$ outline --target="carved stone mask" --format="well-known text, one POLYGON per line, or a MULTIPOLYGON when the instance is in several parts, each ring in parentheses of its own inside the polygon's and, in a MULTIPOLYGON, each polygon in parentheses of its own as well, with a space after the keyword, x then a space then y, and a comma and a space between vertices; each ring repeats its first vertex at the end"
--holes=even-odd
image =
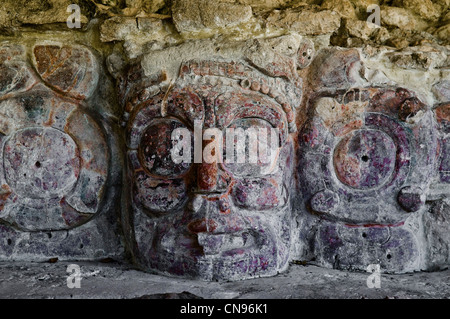
POLYGON ((324 217, 325 221, 320 223, 315 244, 319 263, 339 268, 359 267, 363 269, 373 262, 381 263, 382 267, 391 271, 408 271, 420 268, 420 247, 413 231, 404 226, 406 219, 425 207, 426 192, 434 172, 437 143, 432 111, 411 92, 403 88, 362 88, 328 94, 322 93, 314 99, 310 118, 299 137, 299 178, 307 209, 324 217))
POLYGON ((293 144, 289 130, 294 126, 293 112, 285 93, 288 81, 267 77, 243 62, 189 61, 181 65, 180 76, 165 89, 155 85, 140 92, 142 102, 135 98, 133 106, 128 105, 129 117, 126 131, 128 154, 128 178, 133 183, 130 208, 133 224, 128 230, 135 241, 131 249, 138 264, 142 267, 166 273, 210 280, 233 280, 274 275, 287 267, 289 258, 291 223, 290 192, 292 188, 293 144), (176 143, 187 143, 183 152, 192 152, 187 162, 175 163, 171 155, 176 143), (223 147, 216 146, 211 154, 222 153, 222 159, 205 160, 206 149, 220 138, 223 147), (258 132, 255 139, 227 135, 230 128, 246 132, 258 132), (245 161, 237 162, 237 144, 244 145, 245 161), (190 133, 177 140, 173 134, 178 128, 190 133), (249 155, 258 146, 258 160, 252 162, 249 155), (221 136, 207 136, 211 129, 222 132, 221 136), (202 149, 203 157, 198 161, 198 149, 202 149))

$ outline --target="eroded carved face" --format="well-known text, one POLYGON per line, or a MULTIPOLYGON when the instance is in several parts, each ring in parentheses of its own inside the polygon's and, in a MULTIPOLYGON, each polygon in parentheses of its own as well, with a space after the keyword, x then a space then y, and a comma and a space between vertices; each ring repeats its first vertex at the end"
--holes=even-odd
MULTIPOLYGON (((285 112, 275 100, 264 94, 240 87, 237 82, 217 83, 217 79, 211 78, 197 85, 187 81, 179 81, 166 93, 159 94, 139 105, 130 116, 127 134, 129 169, 128 179, 133 183, 131 195, 137 260, 141 266, 171 274, 201 278, 207 280, 234 280, 273 275, 286 268, 288 263, 291 222, 290 197, 293 155, 292 139, 289 135, 285 112), (195 162, 194 151, 191 163, 175 163, 171 157, 171 150, 175 144, 171 134, 175 129, 184 128, 191 132, 193 151, 195 146, 195 123, 202 123, 202 135, 208 129, 215 128, 223 131, 223 162, 195 162), (229 146, 235 146, 237 141, 228 141, 225 132, 227 128, 240 129, 267 129, 269 136, 259 137, 260 144, 269 143, 271 128, 277 128, 277 146, 271 158, 252 163, 247 159, 245 163, 227 163, 231 153, 236 155, 236 149, 229 151, 229 146)), ((247 139, 245 146, 246 155, 254 145, 247 139)), ((202 140, 199 145, 204 150, 212 140, 202 140)))
POLYGON ((437 143, 432 112, 409 91, 402 88, 392 89, 362 88, 331 95, 324 94, 314 99, 311 116, 299 137, 299 160, 298 167, 300 187, 308 210, 325 218, 318 227, 315 246, 319 262, 328 266, 347 269, 352 267, 365 269, 369 263, 381 263, 383 269, 390 271, 405 271, 419 268, 420 248, 416 237, 410 228, 403 227, 407 218, 424 207, 426 196, 425 192, 433 176, 437 143))

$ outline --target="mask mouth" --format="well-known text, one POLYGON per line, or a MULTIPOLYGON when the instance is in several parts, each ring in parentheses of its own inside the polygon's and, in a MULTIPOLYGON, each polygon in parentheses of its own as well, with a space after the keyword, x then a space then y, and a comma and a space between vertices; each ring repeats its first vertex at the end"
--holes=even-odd
POLYGON ((254 249, 258 249, 257 240, 255 236, 257 234, 252 234, 251 231, 246 230, 238 232, 229 234, 221 233, 223 234, 200 233, 198 235, 198 241, 200 245, 203 249, 203 251, 206 256, 210 256, 226 254, 227 255, 241 253, 248 250, 254 249))
POLYGON ((287 264, 288 242, 283 241, 284 236, 280 236, 277 229, 273 229, 274 225, 265 218, 254 216, 240 216, 239 210, 228 215, 215 215, 219 212, 211 212, 208 208, 210 202, 202 198, 202 203, 208 203, 200 206, 195 214, 186 210, 183 216, 178 216, 176 221, 169 219, 158 232, 151 243, 147 240, 141 247, 149 247, 150 254, 145 254, 145 263, 149 264, 151 268, 173 274, 207 280, 238 280, 256 277, 273 275, 284 268, 287 264), (210 213, 214 216, 207 217, 210 213))

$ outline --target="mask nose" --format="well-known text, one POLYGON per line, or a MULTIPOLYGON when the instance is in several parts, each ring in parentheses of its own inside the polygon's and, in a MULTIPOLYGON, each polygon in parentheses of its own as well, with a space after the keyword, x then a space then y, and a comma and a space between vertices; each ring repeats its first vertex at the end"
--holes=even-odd
POLYGON ((227 191, 230 185, 226 172, 220 169, 216 163, 211 164, 203 163, 198 165, 197 170, 197 187, 193 189, 190 200, 188 204, 188 208, 191 214, 192 221, 189 223, 188 228, 192 233, 200 233, 204 232, 211 233, 225 229, 227 224, 226 220, 229 216, 231 212, 231 206, 229 197, 227 191))
POLYGON ((216 191, 217 187, 218 175, 218 166, 216 162, 212 163, 204 163, 198 164, 197 171, 197 187, 199 192, 212 192, 216 191))
POLYGON ((217 158, 211 156, 207 162, 203 153, 204 150, 210 142, 212 143, 215 137, 211 140, 202 140, 202 162, 197 164, 197 191, 201 193, 213 192, 216 191, 217 186, 218 174, 217 156, 216 152, 218 151, 215 147, 213 155, 217 158))
MULTIPOLYGON (((226 192, 231 180, 231 176, 225 171, 223 169, 218 162, 221 160, 221 156, 215 152, 223 152, 220 148, 215 147, 213 152, 212 157, 207 160, 203 157, 202 163, 197 163, 197 179, 196 184, 197 187, 196 192, 206 194, 211 193, 216 194, 226 192)), ((205 148, 209 141, 203 141, 203 147, 205 148)))
POLYGON ((232 176, 225 171, 216 163, 208 164, 210 163, 203 163, 197 165, 197 175, 196 188, 194 188, 194 193, 204 194, 206 195, 210 194, 216 196, 223 194, 227 192, 231 186, 233 182, 232 176))

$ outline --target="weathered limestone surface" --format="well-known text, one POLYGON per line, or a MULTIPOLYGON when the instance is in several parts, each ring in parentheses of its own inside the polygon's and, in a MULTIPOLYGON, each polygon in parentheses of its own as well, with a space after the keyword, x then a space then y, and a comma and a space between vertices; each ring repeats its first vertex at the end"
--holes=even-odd
POLYGON ((177 30, 180 32, 201 31, 205 29, 230 27, 247 22, 252 16, 252 9, 250 6, 237 4, 215 0, 202 0, 193 2, 188 0, 175 0, 172 7, 172 17, 177 30))
POLYGON ((288 269, 290 262, 310 263, 331 269, 366 271, 368 264, 379 264, 383 273, 400 273, 448 268, 450 261, 449 215, 450 211, 450 83, 449 0, 410 0, 380 1, 357 0, 265 1, 243 0, 146 0, 6 1, 0 3, 0 232, 0 261, 39 261, 57 258, 67 260, 121 259, 149 272, 197 279, 227 281, 273 276, 288 269), (238 138, 218 135, 227 129, 271 132, 242 142, 247 155, 262 144, 275 152, 259 162, 230 163, 227 148, 237 155, 238 138), (79 4, 81 28, 70 29, 66 23, 69 3, 79 4), (222 143, 210 161, 194 160, 195 148, 204 149, 222 143), (368 20, 371 4, 379 5, 380 25, 368 20), (189 160, 175 163, 172 150, 185 146, 177 155, 189 160))
POLYGON ((340 25, 340 16, 336 12, 329 10, 318 11, 314 10, 295 9, 291 10, 282 10, 284 11, 275 10, 267 17, 267 23, 276 27, 292 30, 305 35, 316 35, 332 33, 338 29, 340 25))
POLYGON ((395 4, 410 10, 422 18, 428 20, 435 21, 439 19, 441 12, 444 12, 447 7, 448 10, 448 0, 446 6, 443 1, 440 3, 436 3, 439 1, 435 1, 427 0, 403 0, 401 1, 395 1, 395 4))
POLYGON ((67 8, 71 3, 80 3, 86 10, 83 11, 86 13, 81 15, 81 23, 86 24, 88 21, 88 17, 93 14, 86 9, 91 9, 95 6, 89 4, 88 2, 68 0, 21 0, 17 1, 5 0, 0 3, 0 27, 4 28, 20 26, 20 25, 29 24, 39 25, 57 23, 65 23, 68 17, 67 8))
POLYGON ((382 7, 381 12, 381 17, 383 24, 389 27, 395 27, 406 30, 424 30, 426 27, 426 23, 419 19, 414 16, 411 12, 404 8, 398 7, 382 7))
POLYGON ((357 17, 356 11, 354 6, 350 0, 343 0, 339 1, 335 0, 327 0, 322 2, 321 8, 325 9, 330 10, 336 11, 341 17, 348 18, 356 19, 357 17))

